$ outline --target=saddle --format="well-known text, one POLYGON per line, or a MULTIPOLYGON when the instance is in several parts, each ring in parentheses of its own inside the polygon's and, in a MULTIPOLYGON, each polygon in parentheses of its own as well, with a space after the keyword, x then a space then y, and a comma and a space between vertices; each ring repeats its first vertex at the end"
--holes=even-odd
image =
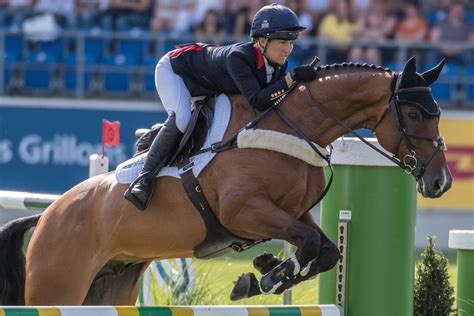
MULTIPOLYGON (((204 143, 208 130, 212 123, 215 105, 215 97, 207 97, 203 100, 199 100, 193 103, 193 107, 191 120, 184 134, 177 151, 172 158, 170 165, 178 167, 184 188, 191 201, 200 214, 204 221, 206 228, 206 238, 194 250, 195 257, 202 259, 208 259, 219 256, 232 250, 239 252, 243 251, 266 240, 255 241, 241 238, 228 231, 218 220, 204 195, 201 187, 193 172, 193 165, 189 159, 198 152, 204 143)), ((150 129, 140 129, 135 132, 137 139, 135 157, 148 150, 151 144, 162 126, 161 124, 156 124, 150 129)))

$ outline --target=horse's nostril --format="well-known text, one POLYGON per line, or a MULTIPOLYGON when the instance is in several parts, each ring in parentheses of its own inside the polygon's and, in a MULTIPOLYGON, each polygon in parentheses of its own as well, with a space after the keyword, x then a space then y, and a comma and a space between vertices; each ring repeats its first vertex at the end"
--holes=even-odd
POLYGON ((436 179, 433 184, 433 190, 436 191, 440 191, 442 188, 442 183, 443 183, 442 179, 436 179))

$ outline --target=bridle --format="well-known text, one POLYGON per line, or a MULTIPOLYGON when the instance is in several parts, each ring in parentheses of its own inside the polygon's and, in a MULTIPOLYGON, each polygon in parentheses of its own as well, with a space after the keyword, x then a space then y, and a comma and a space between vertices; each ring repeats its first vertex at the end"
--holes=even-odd
MULTIPOLYGON (((374 132, 383 120, 387 112, 391 112, 394 117, 395 123, 399 131, 399 141, 394 154, 390 155, 375 146, 366 140, 351 128, 315 99, 307 83, 305 85, 306 94, 310 100, 310 104, 314 105, 324 114, 334 120, 347 131, 358 138, 367 145, 403 169, 407 174, 411 174, 417 182, 422 177, 427 167, 434 157, 439 151, 445 151, 446 147, 445 142, 443 137, 439 136, 435 139, 431 139, 423 136, 411 134, 406 130, 400 108, 402 105, 399 94, 409 92, 431 92, 431 87, 421 87, 399 88, 401 80, 401 75, 399 74, 393 78, 391 86, 391 97, 388 105, 373 128, 374 132), (415 150, 415 146, 411 142, 410 138, 420 139, 431 142, 435 148, 425 162, 418 157, 415 150), (401 160, 396 156, 399 151, 402 140, 409 153, 401 160)), ((424 107, 420 104, 413 102, 402 101, 408 105, 416 106, 422 108, 424 107)), ((439 117, 439 108, 437 113, 432 114, 433 117, 439 117)))

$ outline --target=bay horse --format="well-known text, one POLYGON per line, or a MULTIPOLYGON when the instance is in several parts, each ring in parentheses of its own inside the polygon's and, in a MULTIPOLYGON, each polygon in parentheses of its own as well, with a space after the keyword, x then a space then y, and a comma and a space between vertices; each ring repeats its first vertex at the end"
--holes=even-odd
MULTIPOLYGON (((83 181, 65 193, 40 215, 14 220, 0 229, 0 300, 3 305, 84 305, 134 305, 137 299, 140 276, 151 260, 191 257, 196 246, 205 238, 206 230, 203 220, 185 194, 180 180, 170 177, 158 178, 153 200, 146 212, 141 212, 122 197, 127 185, 117 183, 114 173, 110 172, 83 181), (25 230, 36 226, 24 258, 21 251, 21 244, 25 230)), ((445 146, 438 129, 440 115, 439 108, 432 96, 429 87, 438 77, 445 61, 421 74, 416 72, 416 60, 411 58, 400 73, 372 65, 345 63, 317 68, 317 79, 309 83, 300 83, 277 106, 278 111, 269 111, 258 124, 258 128, 276 131, 305 138, 325 148, 349 129, 366 128, 374 131, 380 145, 394 155, 389 158, 415 177, 419 193, 426 197, 437 198, 450 188, 452 180, 444 155, 445 146)), ((314 221, 308 210, 326 189, 323 169, 287 155, 269 150, 233 148, 218 154, 198 177, 205 195, 221 224, 236 236, 252 240, 273 239, 284 240, 296 246, 297 252, 283 263, 274 258, 259 257, 274 262, 266 265, 265 274, 256 285, 254 275, 243 279, 243 293, 234 293, 236 299, 262 293, 280 293, 284 289, 332 268, 339 259, 339 251, 314 221)), ((242 96, 232 96, 232 116, 224 138, 230 137, 253 119, 252 109, 242 96)))

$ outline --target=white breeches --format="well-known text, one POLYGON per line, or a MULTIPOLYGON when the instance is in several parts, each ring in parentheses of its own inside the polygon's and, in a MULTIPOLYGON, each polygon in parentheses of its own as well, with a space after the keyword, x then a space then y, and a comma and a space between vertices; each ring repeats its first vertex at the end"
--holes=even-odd
POLYGON ((184 132, 191 118, 191 96, 182 78, 173 71, 170 60, 170 58, 167 53, 158 61, 155 71, 155 86, 164 107, 169 116, 173 111, 176 116, 176 124, 180 131, 184 132))

